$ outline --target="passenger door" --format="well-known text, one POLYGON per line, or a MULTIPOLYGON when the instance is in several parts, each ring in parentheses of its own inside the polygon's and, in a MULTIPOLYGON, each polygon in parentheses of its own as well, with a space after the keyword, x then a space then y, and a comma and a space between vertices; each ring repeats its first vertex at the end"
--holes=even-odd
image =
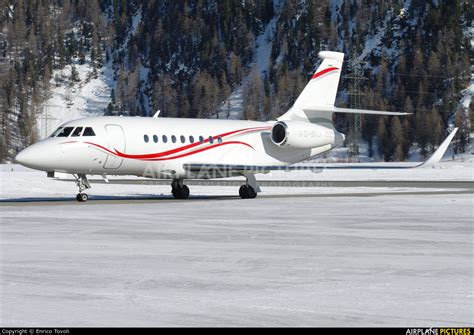
MULTIPOLYGON (((112 125, 106 125, 105 128, 107 135, 108 144, 109 148, 112 152, 119 151, 123 153, 125 152, 126 148, 125 136, 122 127, 118 125, 110 124, 112 125)), ((123 159, 112 154, 108 154, 104 167, 106 169, 116 169, 120 167, 123 161, 123 159)))

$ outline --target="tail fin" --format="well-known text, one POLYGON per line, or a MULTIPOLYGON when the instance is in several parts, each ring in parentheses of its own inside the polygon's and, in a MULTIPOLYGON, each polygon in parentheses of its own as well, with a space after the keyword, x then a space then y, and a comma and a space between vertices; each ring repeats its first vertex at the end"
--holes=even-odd
POLYGON ((296 120, 314 123, 333 129, 332 120, 332 115, 336 112, 340 113, 361 114, 384 115, 408 115, 412 113, 406 113, 359 109, 339 108, 334 106, 340 77, 343 63, 344 54, 339 52, 323 51, 317 55, 324 60, 290 109, 277 120, 296 120))
POLYGON ((332 124, 332 112, 322 111, 316 116, 316 120, 313 121, 314 117, 310 118, 309 115, 306 115, 304 109, 311 106, 334 106, 340 77, 343 63, 344 53, 325 51, 321 51, 318 55, 323 61, 295 102, 291 108, 277 120, 300 120, 320 123, 326 121, 332 124))

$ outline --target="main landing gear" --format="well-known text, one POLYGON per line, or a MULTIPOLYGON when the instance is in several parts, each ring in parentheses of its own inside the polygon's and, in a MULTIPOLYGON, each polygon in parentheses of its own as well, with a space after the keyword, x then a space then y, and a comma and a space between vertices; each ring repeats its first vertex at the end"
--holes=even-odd
MULTIPOLYGON (((239 196, 243 199, 252 199, 257 197, 257 193, 261 191, 258 185, 254 174, 250 173, 245 174, 246 180, 246 184, 242 185, 239 190, 239 196)), ((190 192, 189 187, 183 184, 183 179, 174 179, 171 184, 172 190, 172 194, 175 199, 188 199, 190 192)))
POLYGON ((245 184, 241 186, 239 190, 239 194, 242 199, 245 199, 256 198, 257 194, 257 193, 250 185, 246 184, 245 184))
POLYGON ((172 195, 177 199, 186 199, 189 197, 190 191, 188 187, 189 186, 184 185, 182 179, 174 179, 172 183, 171 182, 172 191, 172 195))
POLYGON ((239 194, 242 199, 251 199, 256 198, 257 194, 257 193, 261 191, 258 185, 254 174, 250 173, 249 173, 245 175, 246 179, 246 184, 242 185, 239 190, 239 194))
POLYGON ((86 175, 84 174, 76 174, 78 175, 73 175, 76 180, 76 185, 78 186, 79 192, 76 196, 76 200, 79 202, 86 202, 88 199, 88 195, 85 193, 81 193, 85 190, 91 188, 91 186, 87 179, 86 175))

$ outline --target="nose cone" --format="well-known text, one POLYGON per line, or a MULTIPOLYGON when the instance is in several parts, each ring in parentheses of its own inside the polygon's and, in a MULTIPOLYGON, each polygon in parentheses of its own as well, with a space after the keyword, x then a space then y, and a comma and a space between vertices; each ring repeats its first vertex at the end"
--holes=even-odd
POLYGON ((20 164, 24 166, 27 166, 33 162, 34 162, 33 156, 34 156, 29 149, 30 148, 26 148, 18 153, 15 158, 15 162, 20 164))
POLYGON ((42 143, 38 143, 26 148, 18 153, 15 158, 16 162, 24 166, 35 169, 49 171, 51 167, 51 164, 55 157, 51 157, 52 154, 54 154, 51 149, 49 149, 42 143))

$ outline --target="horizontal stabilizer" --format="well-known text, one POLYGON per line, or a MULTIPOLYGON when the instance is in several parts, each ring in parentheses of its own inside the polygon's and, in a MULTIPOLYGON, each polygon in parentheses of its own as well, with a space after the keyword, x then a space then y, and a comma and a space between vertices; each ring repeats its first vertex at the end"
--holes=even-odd
POLYGON ((384 111, 372 110, 358 109, 342 108, 331 106, 310 106, 312 107, 307 107, 303 109, 306 113, 309 113, 316 112, 314 113, 325 112, 348 113, 353 114, 362 114, 383 115, 390 116, 399 115, 397 116, 406 115, 410 115, 414 113, 396 112, 384 111))

